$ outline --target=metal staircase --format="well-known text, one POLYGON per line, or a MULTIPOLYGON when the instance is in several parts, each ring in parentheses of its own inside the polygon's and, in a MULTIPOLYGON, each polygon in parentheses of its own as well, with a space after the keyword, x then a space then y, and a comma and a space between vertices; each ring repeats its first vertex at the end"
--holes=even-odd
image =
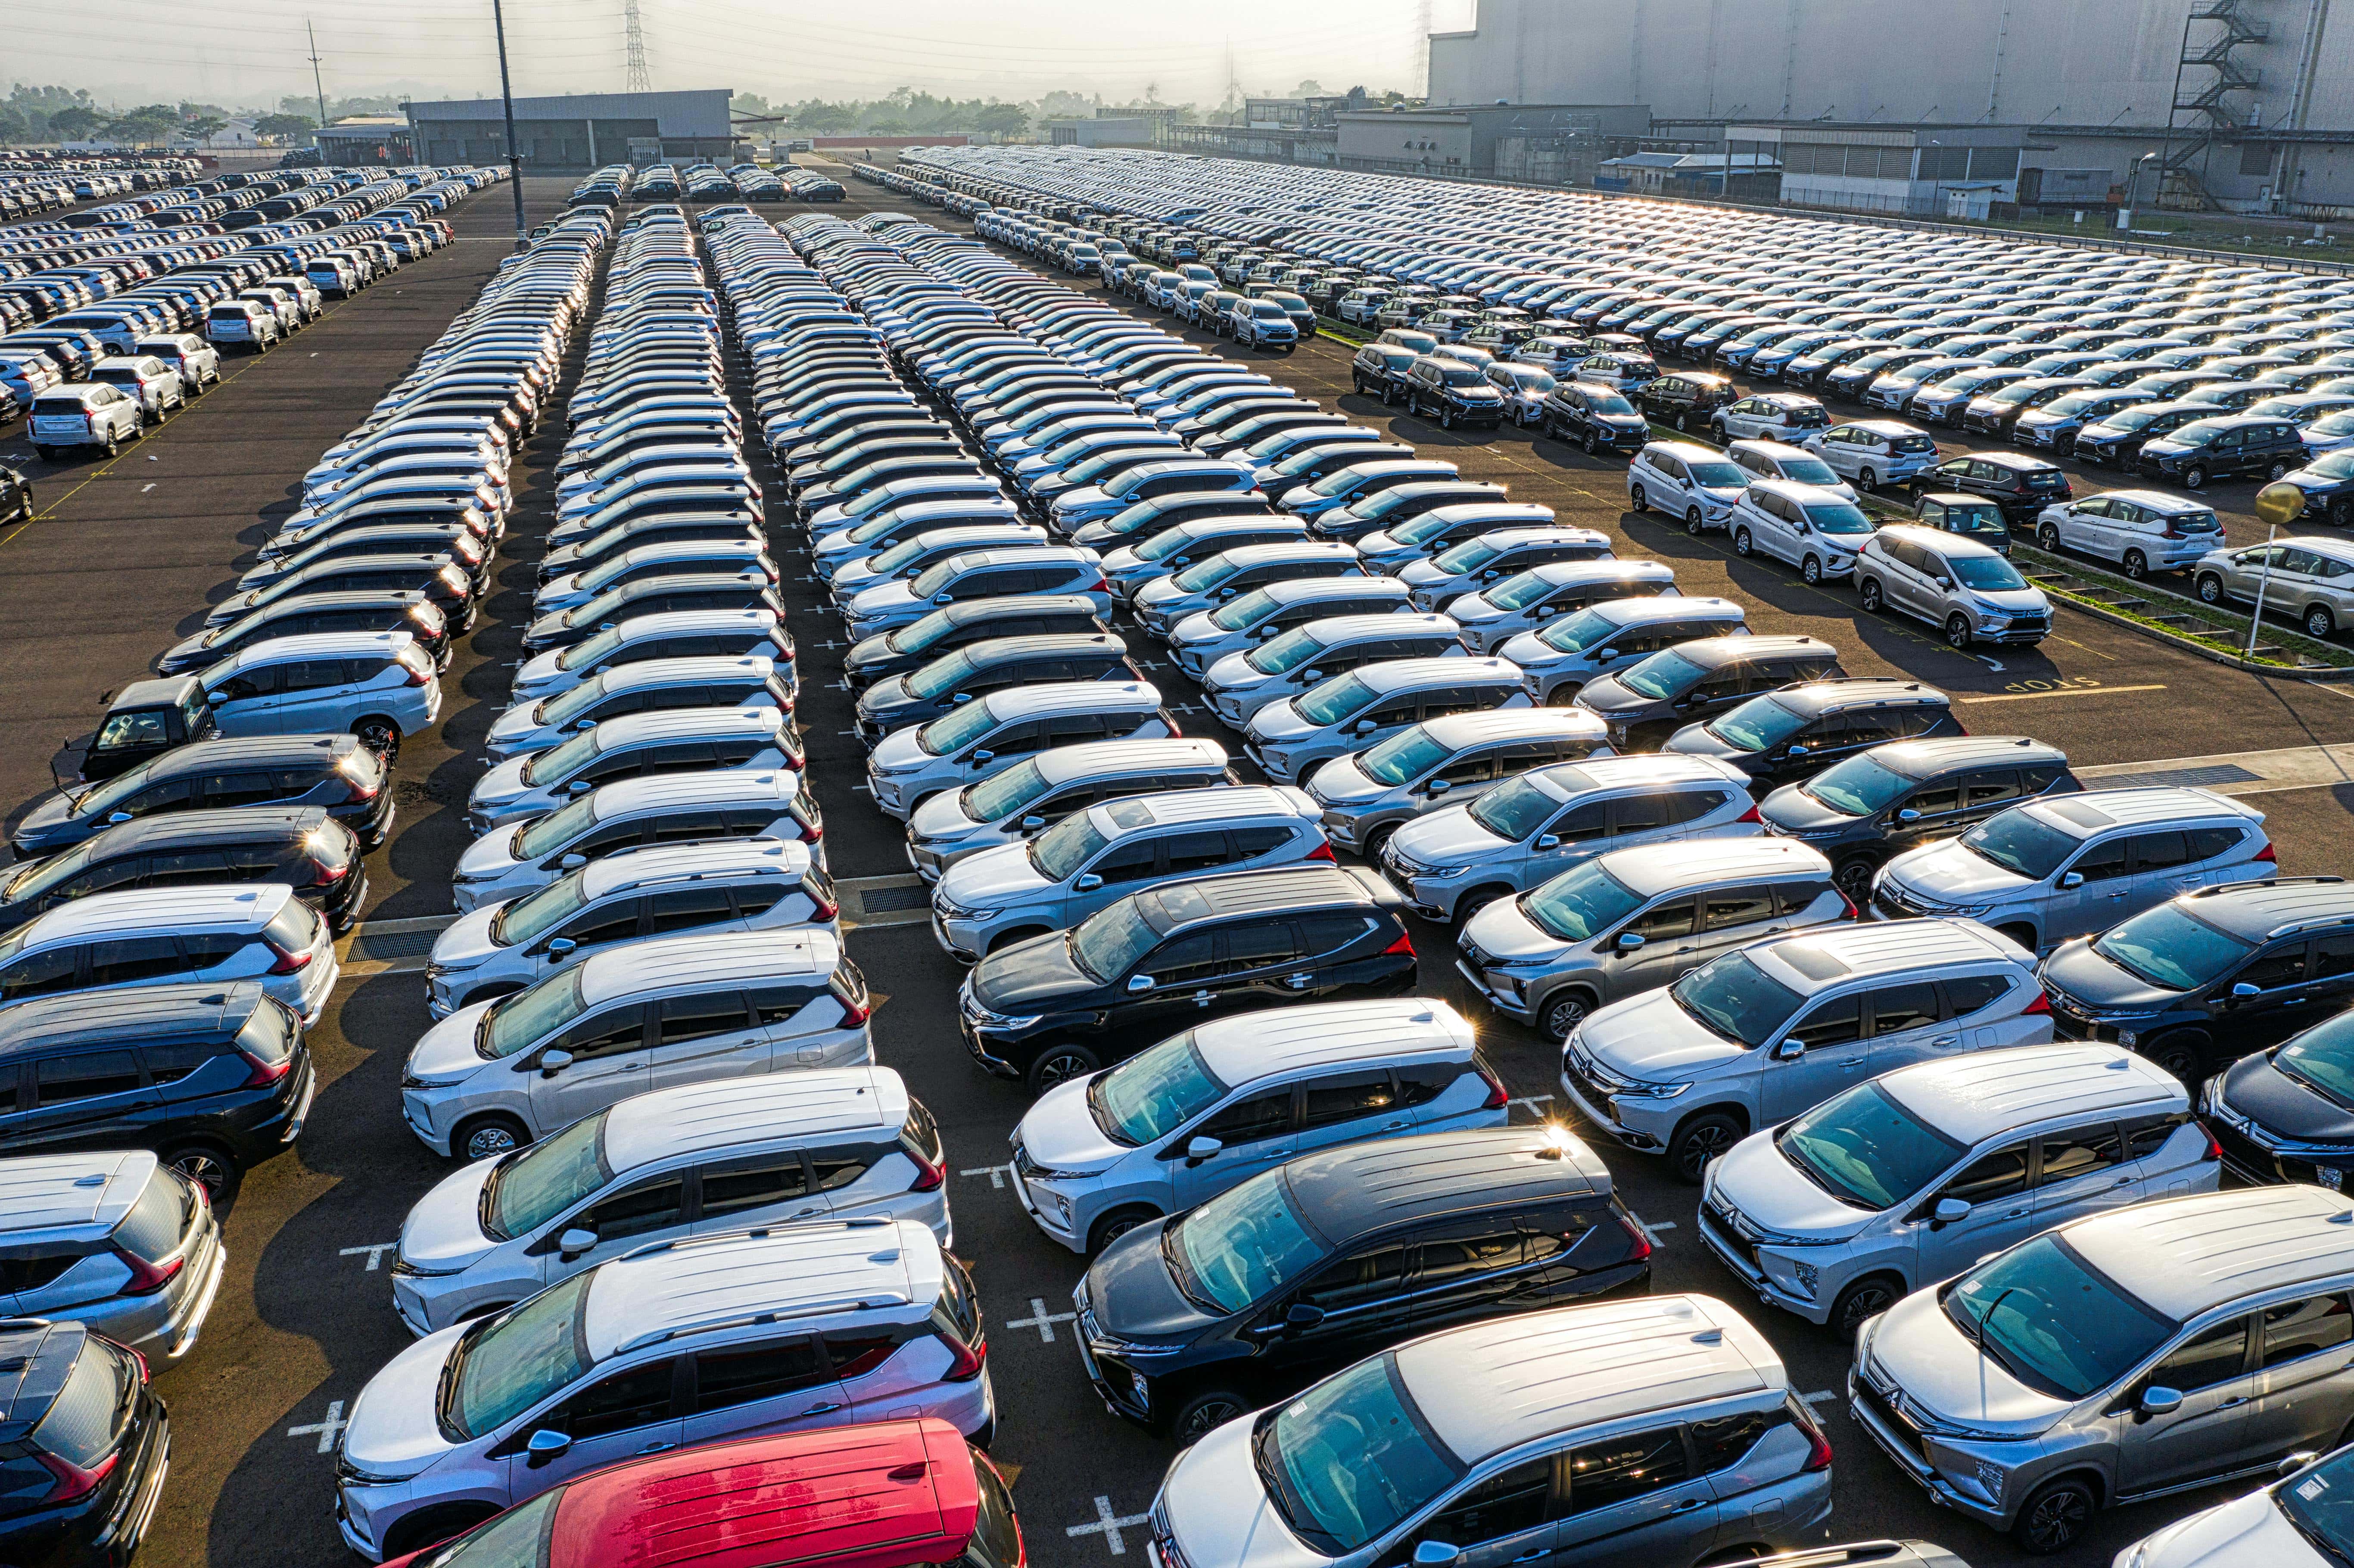
POLYGON ((2261 69, 2239 58, 2241 49, 2267 42, 2271 25, 2256 9, 2261 0, 2195 0, 2186 17, 2166 144, 2159 167, 2159 205, 2216 211, 2219 207, 2200 178, 2215 143, 2226 133, 2242 129, 2244 121, 2232 96, 2253 91, 2262 85, 2261 69))

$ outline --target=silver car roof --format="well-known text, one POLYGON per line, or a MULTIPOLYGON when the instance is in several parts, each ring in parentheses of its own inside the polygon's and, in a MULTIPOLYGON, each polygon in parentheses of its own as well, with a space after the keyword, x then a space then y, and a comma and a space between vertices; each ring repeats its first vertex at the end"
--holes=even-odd
POLYGON ((811 1326, 827 1317, 892 1306, 918 1306, 928 1312, 941 1289, 944 1266, 938 1244, 927 1225, 912 1221, 847 1221, 740 1231, 649 1245, 594 1270, 581 1318, 580 1333, 592 1361, 698 1332, 757 1330, 772 1336, 781 1305, 794 1321, 811 1326))
POLYGON ((2188 1110, 2189 1095, 2180 1080, 2151 1061, 2115 1045, 2067 1042, 1972 1053, 1958 1058, 1925 1062, 1887 1073, 1876 1081, 1882 1092, 1930 1127, 1968 1145, 2054 1118, 2136 1112, 2159 1114, 2188 1110))
POLYGON ((2274 1290, 2354 1276, 2354 1198, 2315 1186, 2294 1184, 2229 1190, 2142 1203, 2094 1215, 2061 1227, 2058 1233, 2084 1261, 2138 1300, 2180 1323, 2212 1308, 2274 1290))
POLYGON ((1815 876, 1829 877, 1829 861, 1818 850, 1792 840, 1755 836, 1748 839, 1707 840, 1651 845, 1610 852, 1596 858, 1595 863, 1628 890, 1646 899, 1677 889, 1702 887, 1734 878, 1815 876))
POLYGON ((1193 1031, 1193 1044, 1213 1074, 1223 1083, 1236 1086, 1300 1070, 1355 1062, 1392 1062, 1429 1055, 1469 1060, 1477 1042, 1472 1024, 1447 1002, 1426 997, 1405 998, 1315 1004, 1250 1013, 1200 1024, 1193 1031))
POLYGON ((831 973, 842 956, 840 937, 823 927, 805 927, 769 931, 705 933, 650 939, 591 956, 579 969, 583 999, 591 1005, 681 985, 720 984, 785 975, 825 975, 831 973))
POLYGON ((1761 940, 1742 949, 1770 978, 1806 997, 1832 985, 1872 977, 1910 973, 1944 965, 2002 960, 2025 971, 2033 969, 2033 955, 1977 921, 1959 917, 1935 917, 1903 921, 1836 924, 1761 940))
POLYGON ((66 1153, 0 1160, 0 1236, 16 1245, 33 1239, 29 1233, 53 1233, 90 1228, 107 1233, 122 1221, 154 1175, 160 1161, 154 1152, 142 1150, 66 1153))
POLYGON ((863 1130, 897 1130, 907 1117, 909 1096, 898 1074, 886 1067, 864 1065, 834 1069, 803 1069, 696 1084, 640 1095, 620 1101, 607 1111, 602 1147, 606 1163, 618 1175, 654 1161, 694 1153, 863 1130))
POLYGON ((2113 790, 2032 802, 2020 808, 2035 819, 2079 839, 2088 839, 2107 829, 2188 821, 2212 821, 2220 818, 2253 824, 2264 821, 2264 813, 2237 800, 2199 789, 2162 786, 2113 790))

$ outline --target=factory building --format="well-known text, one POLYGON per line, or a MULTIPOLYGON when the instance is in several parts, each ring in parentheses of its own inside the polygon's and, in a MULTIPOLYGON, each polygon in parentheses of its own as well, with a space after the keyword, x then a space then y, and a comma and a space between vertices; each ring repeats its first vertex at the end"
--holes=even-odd
MULTIPOLYGON (((728 108, 732 89, 514 98, 516 147, 528 173, 586 172, 608 164, 705 160, 724 164, 743 159, 745 143, 735 134, 728 108)), ((429 164, 504 164, 507 147, 502 100, 493 98, 405 104, 416 159, 429 164)))

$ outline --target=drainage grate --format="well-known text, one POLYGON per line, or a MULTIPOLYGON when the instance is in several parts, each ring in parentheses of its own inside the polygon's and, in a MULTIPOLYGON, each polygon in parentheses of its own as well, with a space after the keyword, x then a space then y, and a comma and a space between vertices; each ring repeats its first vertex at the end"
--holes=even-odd
POLYGON ((863 890, 860 895, 860 908, 864 914, 869 915, 928 907, 930 897, 929 888, 917 880, 915 885, 877 887, 863 890))
POLYGON ((2087 789, 2094 791, 2131 788, 2167 787, 2202 787, 2258 781, 2263 776, 2235 765, 2227 764, 2102 776, 2084 780, 2087 789))
POLYGON ((346 960, 355 962, 383 962, 429 955, 439 930, 420 930, 372 932, 364 925, 354 937, 347 950, 346 960))

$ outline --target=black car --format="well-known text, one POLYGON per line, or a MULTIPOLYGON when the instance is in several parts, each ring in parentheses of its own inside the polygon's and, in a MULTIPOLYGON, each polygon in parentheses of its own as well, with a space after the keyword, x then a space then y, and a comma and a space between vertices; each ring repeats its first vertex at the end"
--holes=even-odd
MULTIPOLYGON (((2354 885, 2333 875, 2212 887, 2180 895, 2092 937, 2063 943, 2045 959, 2039 972, 2052 1008, 2055 1029, 2067 1037, 2123 1044, 2194 1086, 2219 1066, 2276 1045, 2354 1002, 2354 885)), ((2192 859, 2208 853, 2196 841, 2212 830, 2190 830, 2192 859)))
POLYGON ((1581 688, 1575 704, 1598 715, 1609 727, 1611 743, 1616 749, 1649 749, 1685 726, 1736 707, 1748 697, 1797 683, 1843 678, 1846 674, 1834 646, 1810 636, 1725 636, 1685 641, 1620 670, 1596 677, 1581 688))
POLYGON ((1363 1141, 1303 1156, 1254 1177, 1184 1214, 1144 1223, 1111 1242, 1092 1263, 1075 1298, 1090 1380, 1110 1410, 1184 1443, 1401 1340, 1477 1320, 1647 1289, 1652 1245, 1613 1193, 1609 1171, 1583 1143, 1546 1127, 1501 1128, 1363 1141))
POLYGON ((959 705, 1008 687, 1048 682, 1142 681, 1146 678, 1129 660, 1125 641, 1108 631, 994 638, 969 644, 909 673, 869 685, 857 698, 855 720, 859 739, 870 747, 894 730, 935 720, 959 705))
POLYGON ((951 652, 990 639, 1061 634, 1098 635, 1109 630, 1097 617, 1092 600, 1085 595, 1033 594, 976 599, 938 609, 906 627, 862 640, 846 652, 844 674, 854 689, 861 691, 886 678, 910 673, 951 652))
POLYGON ((192 675, 129 683, 115 695, 84 750, 78 773, 85 783, 111 779, 171 749, 212 737, 218 728, 202 684, 192 675))
POLYGON ((2073 498, 2073 487, 2066 474, 2050 461, 2022 453, 1990 450, 1971 452, 1946 460, 1917 476, 1908 487, 1916 506, 1928 495, 1940 493, 1983 497, 1999 505, 2007 520, 2032 520, 2044 507, 2073 498))
MULTIPOLYGON (((34 497, 32 482, 21 471, 5 465, 0 465, 0 522, 16 521, 30 522, 34 514, 34 497)), ((9 415, 0 411, 0 423, 9 415)))
POLYGON ((2072 450, 2078 461, 2119 467, 2129 472, 2137 472, 2142 445, 2194 421, 2224 416, 2228 411, 2221 406, 2194 400, 2137 405, 2116 411, 2099 423, 2086 427, 2074 436, 2072 450))
MULTIPOLYGON (((2317 1183, 2341 1192, 2354 1162, 2354 1012, 2342 1012, 2296 1034, 2280 1045, 2245 1055, 2207 1083, 2200 1098, 2201 1118, 2220 1149, 2226 1171, 2244 1181, 2317 1183)), ((2345 938, 2323 935, 2318 940, 2342 953, 2345 938)))
POLYGON ((0 933, 14 929, 62 903, 95 893, 202 883, 278 883, 290 885, 342 935, 355 926, 368 886, 355 837, 318 806, 277 810, 258 809, 173 812, 113 826, 56 855, 16 868, 0 880, 0 933))
POLYGON ((322 593, 419 591, 440 612, 457 636, 472 630, 477 608, 475 585, 465 566, 449 554, 384 555, 341 558, 314 565, 264 588, 243 590, 224 600, 208 613, 207 626, 225 625, 297 598, 322 593))
POLYGON ((2275 482, 2306 461, 2306 450, 2295 426, 2284 419, 2227 416, 2190 422, 2161 437, 2147 440, 2138 455, 2139 470, 2178 479, 2187 489, 2199 490, 2212 480, 2243 476, 2275 482))
POLYGON ((1963 429, 2008 438, 2019 416, 2077 392, 2099 389, 2090 378, 2079 376, 2034 376, 2003 387, 1989 394, 1975 397, 1964 407, 1958 423, 1963 429))
POLYGON ((1360 395, 1377 397, 1384 405, 1394 404, 1406 395, 1408 374, 1420 356, 1412 350, 1397 344, 1366 344, 1352 360, 1352 388, 1360 395))
POLYGON ((657 613, 706 609, 766 609, 778 615, 780 622, 788 612, 763 573, 689 573, 646 577, 617 586, 570 610, 547 614, 529 623, 522 642, 527 656, 576 645, 626 620, 657 613))
POLYGON ((201 746, 178 747, 111 779, 69 793, 60 791, 39 799, 17 823, 10 843, 18 859, 30 859, 60 853, 120 823, 166 814, 224 808, 317 806, 355 833, 363 848, 371 851, 386 841, 395 811, 386 766, 354 735, 216 738, 201 746))
POLYGON ((120 1567, 131 1561, 156 1512, 168 1466, 170 1441, 166 1406, 154 1392, 144 1358, 77 1323, 11 1318, 0 1322, 0 1559, 16 1563, 120 1567))
POLYGON ((280 637, 334 631, 409 631, 419 650, 434 658, 438 667, 446 668, 453 653, 447 619, 424 593, 413 589, 312 594, 277 602, 230 623, 209 630, 177 645, 154 661, 158 675, 193 675, 253 644, 280 637))
POLYGON ((1633 388, 1630 400, 1649 418, 1685 432, 1707 430, 1712 412, 1740 398, 1742 392, 1728 377, 1711 371, 1681 371, 1663 375, 1633 388))
POLYGON ((1405 411, 1437 421, 1449 430, 1459 425, 1479 429, 1496 429, 1505 417, 1505 404, 1502 393, 1489 382, 1480 370, 1460 362, 1431 355, 1417 359, 1408 371, 1405 387, 1405 411))
POLYGON ((1003 946, 977 963, 959 994, 959 1024, 968 1050, 984 1069, 1000 1077, 1024 1079, 1034 1093, 1126 1057, 1174 1031, 1225 1013, 1304 1002, 1406 994, 1416 983, 1416 962, 1404 919, 1405 900, 1374 872, 1334 865, 1307 865, 1173 882, 1138 893, 1099 910, 1075 928, 1003 946))
POLYGON ((1792 784, 1870 748, 1902 740, 1964 735, 1947 694, 1917 682, 1863 677, 1810 682, 1754 697, 1706 722, 1690 725, 1673 734, 1663 747, 1666 752, 1715 758, 1743 770, 1760 785, 1792 784))
POLYGON ((1542 417, 1542 433, 1555 440, 1581 446, 1590 456, 1606 450, 1633 454, 1650 440, 1650 426, 1635 406, 1618 392, 1600 385, 1563 382, 1543 399, 1542 417))
POLYGON ((1475 503, 1502 503, 1508 500, 1508 491, 1502 485, 1469 481, 1443 479, 1408 482, 1380 493, 1354 505, 1328 512, 1310 522, 1310 532, 1318 537, 1354 541, 1378 530, 1394 529, 1437 509, 1475 503))
POLYGON ((1899 853, 1958 834, 1995 813, 2032 799, 2080 792, 2084 787, 2070 771, 2065 752, 2042 742, 2020 737, 1950 736, 1883 745, 1846 759, 1805 782, 1776 789, 1759 804, 1767 833, 1799 840, 1819 850, 1832 862, 1834 881, 1851 900, 1861 906, 1881 866, 1899 853))
POLYGON ((2340 448, 2325 453, 2286 474, 2284 482, 2296 486, 2305 498, 2301 518, 2326 522, 2339 528, 2354 527, 2354 448, 2340 448))
POLYGON ((1962 535, 2008 556, 2012 544, 2007 514, 1999 503, 1961 493, 1932 491, 1917 494, 1914 504, 1917 521, 1923 525, 1962 535))
POLYGON ((0 1156, 17 1157, 94 1150, 146 1149, 222 1202, 233 1196, 245 1171, 292 1149, 310 1107, 317 1079, 298 1014, 254 981, 195 982, 80 991, 30 999, 0 1012, 0 1083, 10 1086, 15 1113, 0 1119, 0 1156))

